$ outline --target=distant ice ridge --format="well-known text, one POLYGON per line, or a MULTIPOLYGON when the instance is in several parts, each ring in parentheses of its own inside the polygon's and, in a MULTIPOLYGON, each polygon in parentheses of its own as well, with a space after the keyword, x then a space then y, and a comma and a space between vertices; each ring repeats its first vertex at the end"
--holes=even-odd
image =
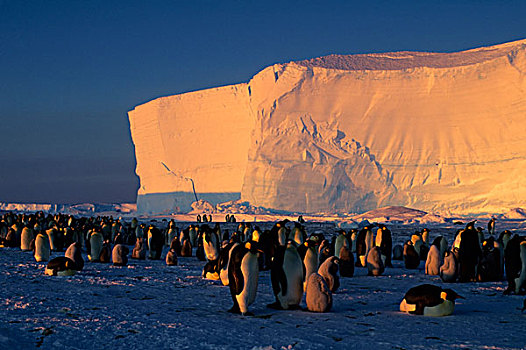
POLYGON ((361 212, 385 206, 403 206, 419 208, 428 212, 444 212, 462 215, 506 212, 509 208, 526 207, 526 40, 453 53, 400 52, 358 55, 334 55, 267 67, 245 83, 160 98, 136 107, 129 115, 140 180, 137 205, 139 213, 188 212, 196 196, 216 204, 228 200, 240 200, 253 206, 295 212, 361 212))
POLYGON ((100 203, 94 204, 90 203, 74 204, 46 204, 24 203, 10 203, 0 202, 0 211, 29 212, 36 212, 40 211, 48 213, 64 213, 74 215, 85 215, 89 216, 95 214, 103 214, 108 213, 109 215, 114 214, 136 214, 136 203, 104 204, 100 203))

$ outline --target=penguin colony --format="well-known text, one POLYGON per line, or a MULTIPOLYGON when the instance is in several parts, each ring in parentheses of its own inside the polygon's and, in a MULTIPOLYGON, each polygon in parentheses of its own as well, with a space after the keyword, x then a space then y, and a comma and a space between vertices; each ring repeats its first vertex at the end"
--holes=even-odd
MULTIPOLYGON (((420 269, 422 265, 425 274, 439 277, 444 283, 500 281, 507 280, 506 294, 526 295, 526 237, 506 231, 495 237, 495 218, 488 225, 489 235, 485 235, 482 228, 475 228, 475 221, 467 223, 464 228, 457 231, 450 247, 444 236, 436 236, 431 242, 429 229, 411 233, 405 243, 393 246, 392 232, 384 225, 367 224, 359 229, 337 230, 329 239, 326 232, 306 232, 303 218, 294 223, 287 220, 276 222, 268 231, 243 222, 231 233, 218 223, 212 223, 212 215, 199 217, 196 224, 189 224, 180 231, 174 221, 141 223, 135 218, 128 222, 110 217, 77 217, 60 214, 53 215, 40 212, 29 215, 8 212, 0 217, 0 247, 17 248, 25 252, 31 252, 36 262, 48 263, 43 273, 52 276, 73 276, 85 267, 84 253, 90 263, 112 263, 116 266, 127 266, 131 249, 131 258, 139 260, 161 260, 163 248, 169 247, 164 259, 167 266, 177 266, 179 257, 194 257, 204 262, 202 278, 218 281, 229 288, 233 305, 229 312, 251 316, 249 308, 256 298, 260 271, 269 270, 275 301, 267 306, 276 309, 301 309, 301 302, 305 300, 307 310, 313 312, 329 312, 333 305, 333 294, 338 292, 341 278, 352 278, 356 268, 365 268, 369 276, 380 276, 393 267, 392 260, 402 261, 405 269, 420 269), (65 251, 64 255, 50 259, 52 253, 65 251)), ((400 304, 400 311, 423 316, 443 316, 452 314, 456 299, 463 298, 451 289, 423 283, 408 290, 400 304)), ((225 218, 228 223, 237 222, 232 214, 225 218)))

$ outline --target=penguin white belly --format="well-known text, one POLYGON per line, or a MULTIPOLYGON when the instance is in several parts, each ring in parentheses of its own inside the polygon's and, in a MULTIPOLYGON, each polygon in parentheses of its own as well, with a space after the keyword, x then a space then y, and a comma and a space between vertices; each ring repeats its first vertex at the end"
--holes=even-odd
POLYGON ((521 270, 519 277, 515 279, 515 293, 519 293, 522 286, 526 287, 524 284, 526 281, 526 241, 522 241, 520 245, 520 256, 522 265, 521 270))
POLYGON ((150 232, 148 232, 147 241, 149 257, 151 260, 154 257, 155 253, 152 249, 153 237, 152 233, 150 232))
POLYGON ((211 240, 207 242, 203 242, 204 251, 206 256, 209 261, 217 260, 219 257, 219 253, 218 251, 216 241, 215 243, 213 238, 211 240))
MULTIPOLYGON (((72 276, 76 274, 76 270, 66 269, 68 270, 58 271, 57 270, 56 276, 72 276)), ((45 271, 45 275, 53 276, 54 275, 54 271, 55 270, 46 268, 45 271)))
POLYGON ((305 255, 304 261, 305 269, 305 277, 303 285, 304 291, 306 288, 307 283, 310 275, 318 270, 318 255, 316 251, 312 249, 308 249, 305 255))
POLYGON ((282 307, 286 310, 289 306, 298 305, 301 301, 303 294, 303 268, 301 259, 295 250, 291 252, 287 249, 284 256, 283 267, 287 283, 287 289, 286 294, 278 293, 278 297, 282 307))
POLYGON ((302 233, 300 229, 295 229, 294 236, 294 240, 298 246, 302 245, 304 243, 303 238, 303 237, 302 233))
POLYGON ((91 237, 90 241, 91 249, 90 253, 88 257, 90 261, 95 261, 99 260, 100 255, 102 248, 102 244, 103 244, 102 240, 102 236, 99 234, 93 234, 91 237))
POLYGON ((51 250, 50 246, 49 239, 43 235, 39 234, 35 240, 35 253, 34 255, 37 262, 39 262, 48 261, 50 256, 50 250, 51 250))
POLYGON ((454 307, 455 304, 449 300, 444 300, 443 302, 435 306, 431 307, 426 307, 425 306, 423 315, 425 316, 438 317, 450 315, 453 313, 454 307))
POLYGON ((25 228, 22 230, 21 239, 21 250, 23 251, 27 251, 31 250, 30 244, 33 238, 33 232, 27 228, 25 228))
POLYGON ((197 234, 195 230, 190 230, 189 233, 190 243, 193 245, 191 246, 196 246, 197 236, 197 234))
POLYGON ((257 255, 253 253, 248 252, 243 258, 241 264, 241 271, 243 275, 244 283, 242 292, 238 295, 236 295, 236 299, 238 303, 240 311, 243 314, 247 313, 248 307, 254 302, 256 295, 258 284, 258 277, 259 271, 257 255))
POLYGON ((456 248, 458 249, 460 248, 461 236, 461 231, 455 238, 453 245, 453 248, 452 249, 456 248))
POLYGON ((346 240, 345 236, 341 235, 337 237, 335 244, 335 248, 334 255, 338 258, 340 257, 340 253, 341 249, 345 245, 345 240, 346 240))

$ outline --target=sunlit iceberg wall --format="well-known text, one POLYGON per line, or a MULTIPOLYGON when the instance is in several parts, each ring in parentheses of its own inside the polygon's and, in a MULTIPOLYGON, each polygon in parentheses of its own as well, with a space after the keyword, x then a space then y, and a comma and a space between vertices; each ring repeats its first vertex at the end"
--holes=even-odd
POLYGON ((150 212, 188 208, 194 192, 215 196, 219 202, 224 194, 235 194, 253 205, 282 210, 305 212, 360 212, 388 205, 402 205, 430 211, 459 213, 494 213, 526 205, 526 136, 526 40, 454 53, 425 53, 405 52, 344 56, 336 55, 298 62, 269 66, 246 83, 162 98, 137 106, 129 115, 141 186, 138 193, 138 209, 150 212))

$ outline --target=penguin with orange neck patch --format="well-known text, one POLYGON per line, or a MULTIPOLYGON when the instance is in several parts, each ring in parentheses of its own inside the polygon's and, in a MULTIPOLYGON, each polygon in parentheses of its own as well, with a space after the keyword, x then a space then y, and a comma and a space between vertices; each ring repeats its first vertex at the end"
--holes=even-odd
POLYGON ((454 291, 450 289, 443 289, 440 287, 429 284, 425 284, 411 288, 405 295, 400 305, 400 311, 412 314, 437 317, 451 315, 454 309, 456 299, 463 298, 454 291))

